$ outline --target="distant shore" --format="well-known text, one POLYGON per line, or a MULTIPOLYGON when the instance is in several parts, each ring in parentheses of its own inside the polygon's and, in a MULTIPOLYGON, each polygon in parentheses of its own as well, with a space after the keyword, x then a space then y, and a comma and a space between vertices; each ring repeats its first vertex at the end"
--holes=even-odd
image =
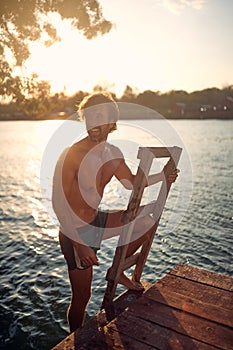
MULTIPOLYGON (((182 90, 173 90, 164 93, 157 91, 146 90, 139 93, 135 91, 129 86, 127 86, 122 96, 118 99, 113 93, 113 96, 119 106, 120 112, 120 119, 124 120, 151 119, 157 119, 161 118, 172 119, 195 119, 199 120, 208 119, 215 119, 226 120, 233 119, 233 84, 227 87, 222 89, 215 88, 215 87, 189 93, 182 90)), ((4 121, 11 120, 61 120, 71 118, 75 113, 79 104, 88 93, 82 91, 78 91, 72 96, 67 96, 63 93, 38 97, 25 98, 21 101, 13 101, 6 104, 0 104, 0 120, 4 121)))
MULTIPOLYGON (((218 115, 212 114, 212 116, 207 116, 202 114, 193 116, 182 116, 184 117, 176 116, 171 116, 167 117, 161 116, 161 119, 165 118, 165 119, 172 120, 233 120, 233 111, 230 112, 232 113, 225 113, 221 115, 218 115)), ((38 118, 18 117, 0 117, 0 122, 3 121, 37 121, 56 120, 64 120, 71 119, 79 121, 78 120, 78 119, 73 118, 72 115, 65 115, 61 116, 57 115, 58 116, 54 116, 42 118, 38 118)), ((123 116, 120 117, 120 120, 147 120, 160 119, 159 117, 154 118, 150 116, 141 117, 137 117, 128 115, 127 117, 123 116)))

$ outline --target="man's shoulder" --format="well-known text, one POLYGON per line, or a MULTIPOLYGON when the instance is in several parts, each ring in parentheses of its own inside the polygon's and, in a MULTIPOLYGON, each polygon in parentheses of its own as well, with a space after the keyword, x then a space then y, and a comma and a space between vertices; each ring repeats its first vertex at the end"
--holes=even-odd
POLYGON ((83 140, 82 140, 75 143, 68 148, 66 152, 65 158, 66 162, 70 162, 78 164, 82 159, 85 154, 86 150, 84 145, 83 140))
POLYGON ((85 137, 84 139, 82 139, 76 142, 70 146, 69 150, 71 154, 75 154, 76 156, 80 156, 79 155, 87 153, 88 150, 87 141, 85 137))
POLYGON ((122 151, 116 146, 112 144, 108 143, 108 147, 112 154, 115 158, 124 158, 122 151))

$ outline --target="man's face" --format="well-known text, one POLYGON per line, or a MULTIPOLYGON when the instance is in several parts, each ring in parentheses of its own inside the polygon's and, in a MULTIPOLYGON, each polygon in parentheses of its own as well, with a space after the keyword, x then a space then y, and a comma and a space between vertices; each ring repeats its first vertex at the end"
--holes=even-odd
POLYGON ((106 140, 109 132, 112 126, 112 123, 109 123, 109 115, 107 106, 103 104, 88 108, 85 112, 86 129, 91 140, 91 141, 98 142, 102 142, 106 140))

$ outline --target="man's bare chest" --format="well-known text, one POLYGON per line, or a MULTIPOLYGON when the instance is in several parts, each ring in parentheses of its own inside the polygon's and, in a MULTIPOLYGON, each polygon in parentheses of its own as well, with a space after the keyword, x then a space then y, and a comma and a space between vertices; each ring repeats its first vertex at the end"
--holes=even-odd
POLYGON ((101 193, 104 188, 110 181, 114 175, 119 165, 120 160, 116 159, 104 161, 101 158, 93 157, 88 159, 87 159, 82 163, 77 172, 77 177, 78 185, 83 189, 90 190, 93 188, 97 188, 101 193))
POLYGON ((114 176, 119 164, 119 161, 115 160, 112 160, 107 162, 100 167, 96 177, 96 186, 104 187, 109 183, 113 176, 114 176))

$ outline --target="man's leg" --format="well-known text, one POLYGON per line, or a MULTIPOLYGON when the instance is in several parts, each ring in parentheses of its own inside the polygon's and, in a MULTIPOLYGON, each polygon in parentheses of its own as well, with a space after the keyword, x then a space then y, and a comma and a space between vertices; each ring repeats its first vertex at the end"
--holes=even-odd
MULTIPOLYGON (((146 240, 150 238, 151 235, 154 231, 154 222, 150 216, 146 216, 137 220, 135 224, 134 229, 132 235, 132 240, 128 247, 126 255, 126 258, 132 256, 146 240)), ((135 275, 132 276, 132 281, 134 285, 136 290, 143 290, 144 288, 140 282, 141 281, 137 279, 135 275)), ((122 282, 126 282, 125 275, 120 277, 122 282)))
MULTIPOLYGON (((148 239, 152 233, 154 229, 153 227, 154 223, 153 219, 149 215, 144 217, 139 218, 136 222, 132 233, 132 237, 127 250, 126 257, 128 257, 132 255, 136 252, 146 239, 148 239)), ((123 211, 119 211, 117 212, 109 212, 106 225, 106 230, 104 234, 103 239, 107 239, 121 234, 122 232, 122 225, 123 225, 121 220, 123 211)), ((118 282, 124 285, 129 289, 138 290, 142 290, 143 288, 139 281, 135 281, 134 275, 131 281, 122 271, 122 273, 118 282)))
POLYGON ((73 332, 78 328, 82 326, 85 314, 85 310, 91 296, 92 271, 92 266, 87 269, 83 270, 74 269, 69 271, 69 277, 71 286, 72 294, 70 306, 69 306, 67 315, 68 321, 70 327, 70 331, 73 332))

